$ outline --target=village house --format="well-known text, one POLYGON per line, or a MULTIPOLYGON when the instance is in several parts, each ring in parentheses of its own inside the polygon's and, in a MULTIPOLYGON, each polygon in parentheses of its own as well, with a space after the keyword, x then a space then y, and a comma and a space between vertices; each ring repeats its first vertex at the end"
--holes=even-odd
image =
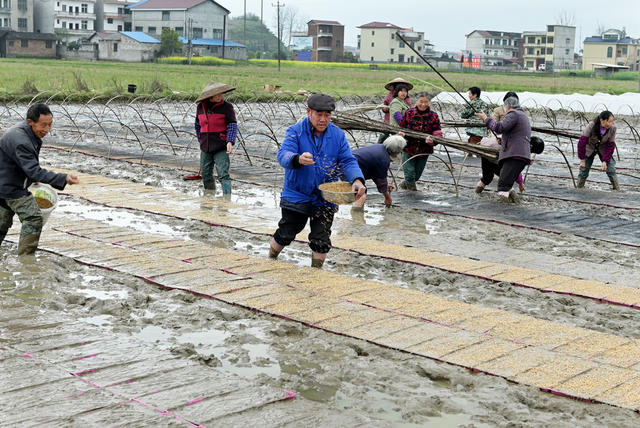
MULTIPOLYGON (((192 56, 198 56, 223 57, 223 48, 224 50, 224 59, 243 60, 247 60, 247 50, 245 45, 228 40, 224 40, 224 48, 223 45, 223 40, 219 39, 191 39, 191 52, 192 56)), ((188 55, 188 40, 183 37, 178 38, 183 42, 182 54, 186 56, 188 55)))
POLYGON ((161 45, 160 41, 142 32, 120 32, 118 33, 95 33, 89 38, 85 44, 90 45, 97 45, 97 60, 119 61, 126 62, 145 62, 153 60, 160 49, 161 45))
POLYGON ((506 66, 522 64, 522 33, 480 30, 475 30, 466 35, 466 46, 465 55, 481 56, 481 66, 506 66))
POLYGON ((135 1, 123 0, 97 0, 96 22, 95 27, 97 32, 108 32, 131 31, 131 12, 128 7, 135 4, 135 1))
POLYGON ((88 37, 95 31, 96 11, 96 0, 38 0, 34 10, 35 32, 48 33, 54 33, 58 34, 61 40, 66 43, 83 39, 88 37))
POLYGON ((0 0, 0 30, 11 30, 19 32, 34 32, 34 0, 0 0))
POLYGON ((152 36, 159 36, 164 28, 174 29, 180 36, 189 36, 187 30, 190 29, 190 34, 193 39, 222 39, 226 24, 227 16, 231 12, 213 0, 147 0, 130 6, 132 28, 134 32, 144 32, 152 36))
POLYGON ((51 33, 16 32, 14 31, 0 31, 0 57, 4 58, 7 57, 41 57, 56 58, 56 35, 51 33))
POLYGON ((598 36, 588 37, 584 39, 583 60, 582 70, 594 70, 596 64, 603 64, 626 67, 627 70, 636 71, 640 70, 639 66, 640 54, 640 40, 631 38, 627 35, 625 30, 609 29, 598 36))
POLYGON ((360 50, 360 59, 362 62, 377 63, 414 63, 421 62, 416 54, 398 38, 396 36, 396 32, 400 32, 407 42, 421 54, 428 57, 433 55, 432 46, 429 41, 424 39, 424 32, 418 32, 411 29, 406 29, 387 22, 371 22, 358 27, 362 31, 358 37, 358 47, 360 50))
POLYGON ((548 71, 574 68, 575 34, 575 27, 563 25, 547 25, 547 30, 543 32, 527 31, 523 32, 524 46, 524 68, 531 70, 544 70, 548 71))
POLYGON ((319 20, 310 20, 307 24, 308 27, 307 34, 312 40, 311 56, 311 61, 328 62, 341 62, 344 54, 344 26, 337 21, 319 20))

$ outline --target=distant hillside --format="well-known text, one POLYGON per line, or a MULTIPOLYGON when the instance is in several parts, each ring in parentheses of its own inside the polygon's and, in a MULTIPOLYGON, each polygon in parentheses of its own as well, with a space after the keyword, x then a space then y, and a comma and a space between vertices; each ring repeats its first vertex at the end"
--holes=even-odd
MULTIPOLYGON (((260 54, 266 51, 265 58, 277 58, 277 36, 270 31, 266 26, 261 23, 259 17, 252 14, 248 14, 246 20, 246 42, 249 58, 256 58, 256 54, 260 54)), ((244 43, 244 16, 232 17, 228 22, 228 30, 229 38, 234 41, 240 43, 244 43)), ((289 57, 289 52, 281 43, 282 59, 289 57)))

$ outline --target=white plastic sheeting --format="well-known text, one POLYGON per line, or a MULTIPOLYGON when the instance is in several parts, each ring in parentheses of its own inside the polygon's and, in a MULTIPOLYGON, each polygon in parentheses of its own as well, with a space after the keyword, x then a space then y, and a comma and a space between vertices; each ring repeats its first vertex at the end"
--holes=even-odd
MULTIPOLYGON (((614 95, 599 93, 593 95, 577 94, 547 94, 531 92, 520 92, 518 95, 522 106, 529 108, 542 108, 546 107, 556 111, 561 109, 588 112, 600 112, 604 110, 609 110, 615 114, 632 115, 636 115, 640 113, 640 93, 626 93, 619 95, 614 95)), ((445 103, 463 103, 462 98, 457 94, 453 92, 441 92, 432 100, 445 103)), ((482 91, 481 98, 485 101, 491 103, 500 105, 506 92, 486 92, 482 91)), ((465 97, 467 93, 462 93, 465 97)))

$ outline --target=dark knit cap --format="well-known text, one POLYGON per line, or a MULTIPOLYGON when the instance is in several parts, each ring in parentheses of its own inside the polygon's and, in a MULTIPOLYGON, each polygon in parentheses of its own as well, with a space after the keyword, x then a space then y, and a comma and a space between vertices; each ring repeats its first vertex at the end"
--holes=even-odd
POLYGON ((330 112, 335 110, 335 103, 334 99, 330 96, 326 94, 314 94, 308 98, 307 104, 310 109, 317 111, 326 111, 330 112))

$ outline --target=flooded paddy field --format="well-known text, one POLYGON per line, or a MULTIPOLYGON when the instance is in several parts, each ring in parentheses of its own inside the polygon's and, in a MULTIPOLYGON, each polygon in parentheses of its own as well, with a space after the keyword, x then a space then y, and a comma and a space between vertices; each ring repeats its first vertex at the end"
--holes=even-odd
MULTIPOLYGON (((638 415, 631 410, 556 396, 528 386, 308 326, 178 290, 167 290, 127 274, 78 264, 72 258, 40 251, 35 262, 17 259, 15 242, 1 246, 3 312, 20 313, 22 317, 47 317, 163 355, 195 364, 204 374, 215 371, 243 378, 255 386, 295 392, 297 398, 225 415, 217 420, 236 424, 269 421, 266 425, 385 426, 636 426, 638 415)), ((633 134, 633 116, 618 145, 624 193, 610 193, 605 175, 594 170, 585 190, 573 190, 569 173, 557 151, 547 150, 530 169, 524 201, 518 206, 500 206, 491 192, 478 196, 473 193, 479 162, 451 151, 452 160, 457 166, 455 182, 440 161, 430 159, 417 193, 394 192, 394 207, 384 209, 381 196, 372 190, 363 214, 341 207, 335 222, 334 237, 349 235, 489 262, 500 262, 590 280, 639 288, 638 218, 640 185, 635 163, 638 153, 633 134)), ((41 154, 42 163, 54 170, 64 168, 179 192, 191 203, 236 221, 246 227, 210 224, 178 216, 120 208, 121 203, 95 204, 79 186, 73 194, 64 191, 54 217, 103 222, 107 226, 201 243, 253 256, 267 256, 268 231, 254 227, 258 222, 277 227, 282 173, 274 158, 278 140, 295 117, 303 115, 301 105, 238 105, 243 144, 232 157, 233 196, 227 201, 219 195, 202 195, 199 182, 181 179, 197 171, 197 145, 192 134, 193 106, 168 104, 122 106, 115 105, 53 106, 56 122, 41 154)), ((325 269, 345 276, 373 281, 479 306, 501 310, 638 341, 637 308, 614 305, 567 294, 545 293, 506 281, 490 281, 452 271, 354 251, 338 244, 329 254, 325 269)), ((310 263, 305 233, 281 255, 281 261, 302 266, 310 263)), ((0 345, 19 342, 20 331, 7 323, 1 326, 0 345)), ((20 413, 20 404, 11 400, 10 387, 0 379, 0 393, 12 412, 20 413)), ((557 114, 559 127, 579 129, 571 113, 557 114)), ((2 127, 19 119, 20 106, 2 115, 2 127)), ((353 132, 354 146, 372 143, 375 136, 353 132)), ((556 142, 576 166, 570 140, 556 142)), ((68 425, 80 425, 82 418, 69 418, 68 425)), ((441 116, 456 114, 452 106, 441 116)), ((115 418, 102 423, 118 424, 115 418)))

